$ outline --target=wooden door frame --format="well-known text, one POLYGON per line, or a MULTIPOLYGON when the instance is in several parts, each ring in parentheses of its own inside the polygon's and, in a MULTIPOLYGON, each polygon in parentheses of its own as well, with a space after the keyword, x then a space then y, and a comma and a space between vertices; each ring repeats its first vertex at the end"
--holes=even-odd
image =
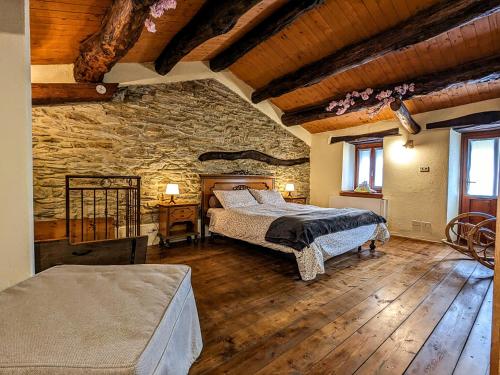
MULTIPOLYGON (((460 160, 460 188, 459 192, 460 196, 459 207, 459 213, 464 213, 464 200, 468 165, 466 163, 468 155, 468 141, 472 139, 493 138, 500 137, 500 130, 493 130, 495 131, 472 132, 462 133, 461 141, 460 160)), ((496 176, 495 177, 496 181, 499 181, 499 175, 498 171, 495 171, 496 176)), ((498 186, 500 187, 500 182, 497 182, 498 186)), ((478 199, 482 199, 479 196, 478 199)))

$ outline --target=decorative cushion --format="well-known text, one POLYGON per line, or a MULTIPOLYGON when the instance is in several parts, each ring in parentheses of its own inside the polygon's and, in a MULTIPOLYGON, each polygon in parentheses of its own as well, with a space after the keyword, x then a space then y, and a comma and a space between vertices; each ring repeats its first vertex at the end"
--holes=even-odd
POLYGON ((215 190, 214 193, 217 198, 220 202, 223 208, 227 209, 232 208, 245 207, 257 205, 258 203, 253 196, 248 190, 215 190))
POLYGON ((281 193, 275 190, 260 190, 250 189, 250 193, 254 196, 258 203, 263 204, 269 204, 278 206, 286 204, 286 202, 282 196, 281 193))

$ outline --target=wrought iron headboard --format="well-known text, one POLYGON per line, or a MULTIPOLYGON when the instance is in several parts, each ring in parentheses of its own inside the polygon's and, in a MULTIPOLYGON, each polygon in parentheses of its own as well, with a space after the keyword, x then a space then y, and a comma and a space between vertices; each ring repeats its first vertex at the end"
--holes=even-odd
POLYGON ((140 225, 141 219, 140 214, 141 176, 121 176, 67 175, 65 187, 66 195, 66 236, 71 239, 77 236, 71 236, 72 227, 78 225, 74 232, 78 233, 78 242, 82 242, 94 240, 125 238, 140 236, 140 225))

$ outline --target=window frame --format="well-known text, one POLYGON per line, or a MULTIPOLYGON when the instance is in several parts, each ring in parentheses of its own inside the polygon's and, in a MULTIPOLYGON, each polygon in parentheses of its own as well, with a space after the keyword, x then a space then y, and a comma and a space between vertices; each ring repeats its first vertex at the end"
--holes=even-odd
POLYGON ((371 189, 375 190, 376 192, 381 193, 383 186, 375 186, 375 180, 376 158, 376 149, 383 149, 383 142, 374 142, 372 143, 368 143, 355 145, 355 180, 354 178, 355 185, 355 189, 359 183, 358 178, 359 180, 359 151, 362 150, 370 149, 370 179, 369 184, 371 189))
POLYGON ((497 199, 500 193, 498 183, 498 167, 500 164, 500 157, 499 153, 500 145, 500 135, 493 132, 486 132, 482 133, 470 133, 463 135, 463 147, 466 146, 466 152, 462 152, 466 162, 464 163, 463 168, 462 194, 473 199, 497 199), (496 194, 491 196, 483 195, 478 195, 468 194, 468 183, 470 170, 471 154, 471 143, 474 141, 479 141, 481 140, 494 140, 494 156, 497 167, 494 172, 493 183, 493 190, 496 194))

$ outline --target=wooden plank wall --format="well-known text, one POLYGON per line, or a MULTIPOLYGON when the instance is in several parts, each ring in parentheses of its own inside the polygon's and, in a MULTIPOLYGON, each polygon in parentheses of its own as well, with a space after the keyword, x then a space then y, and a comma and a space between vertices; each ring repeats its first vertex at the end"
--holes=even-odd
MULTIPOLYGON (((106 222, 105 218, 96 218, 95 223, 95 230, 96 234, 94 239, 94 226, 93 219, 89 218, 84 218, 83 227, 83 242, 82 239, 82 223, 81 219, 76 219, 70 220, 70 243, 86 242, 90 241, 116 238, 116 229, 114 226, 114 218, 107 218, 107 236, 105 235, 106 231, 106 222)), ((66 237, 66 219, 57 219, 55 220, 45 220, 35 221, 34 228, 35 241, 44 241, 49 240, 62 239, 66 237)))

